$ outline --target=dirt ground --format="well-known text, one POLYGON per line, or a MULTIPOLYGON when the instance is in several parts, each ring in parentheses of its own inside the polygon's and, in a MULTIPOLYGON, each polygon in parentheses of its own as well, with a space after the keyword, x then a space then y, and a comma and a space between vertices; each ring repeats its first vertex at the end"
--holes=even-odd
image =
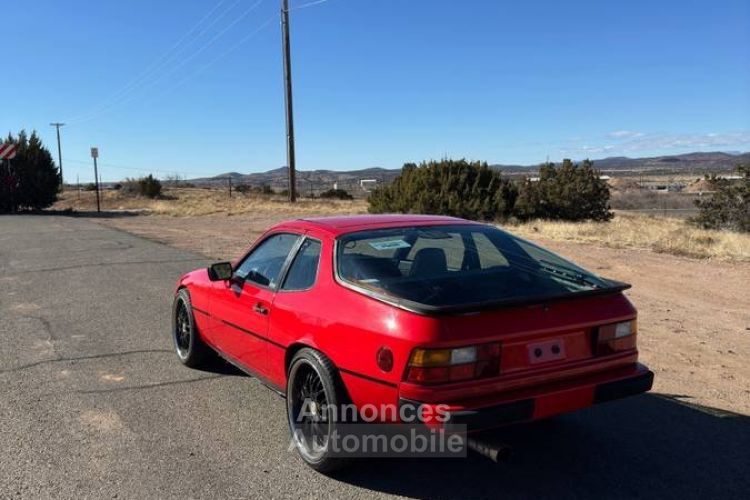
MULTIPOLYGON (((656 372, 654 392, 672 396, 685 403, 750 415, 750 311, 750 262, 725 262, 680 257, 643 250, 606 248, 584 243, 546 241, 541 233, 534 241, 601 275, 631 283, 634 287, 626 292, 639 310, 639 343, 642 360, 656 372)), ((163 242, 174 247, 195 251, 218 260, 236 257, 270 224, 292 216, 284 211, 271 214, 208 215, 199 217, 141 216, 120 215, 97 218, 100 223, 163 242)))

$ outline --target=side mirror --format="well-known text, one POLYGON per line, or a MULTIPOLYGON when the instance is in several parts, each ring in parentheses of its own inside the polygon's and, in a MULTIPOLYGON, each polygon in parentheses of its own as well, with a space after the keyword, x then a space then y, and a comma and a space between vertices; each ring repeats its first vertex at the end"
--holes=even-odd
POLYGON ((232 266, 230 262, 221 262, 212 264, 208 268, 208 276, 211 281, 224 281, 228 280, 232 277, 233 273, 232 266))

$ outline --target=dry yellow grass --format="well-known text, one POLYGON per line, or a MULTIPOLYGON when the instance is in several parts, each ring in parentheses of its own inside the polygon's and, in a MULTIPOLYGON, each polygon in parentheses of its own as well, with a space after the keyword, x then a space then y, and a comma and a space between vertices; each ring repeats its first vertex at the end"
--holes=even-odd
POLYGON ((604 223, 593 222, 575 223, 539 220, 506 227, 511 231, 524 237, 597 244, 614 248, 628 248, 647 249, 657 252, 699 258, 714 258, 722 260, 750 261, 750 235, 725 231, 712 231, 692 227, 683 220, 638 214, 629 214, 617 213, 612 221, 604 223))
POLYGON ((296 216, 323 213, 332 215, 337 214, 362 213, 366 212, 368 206, 364 200, 329 200, 301 199, 293 206, 284 198, 280 196, 249 195, 235 194, 230 199, 226 191, 188 190, 180 190, 166 191, 167 196, 173 196, 177 199, 154 200, 150 204, 149 211, 153 213, 174 216, 199 216, 218 213, 225 213, 231 215, 237 215, 250 213, 287 212, 296 216))
MULTIPOLYGON (((575 223, 540 220, 506 226, 513 232, 533 239, 544 238, 551 240, 587 243, 615 248, 633 248, 689 257, 739 261, 750 261, 750 235, 729 232, 703 230, 690 226, 684 220, 618 212, 612 221, 605 223, 589 222, 575 223)), ((106 211, 119 210, 142 211, 146 214, 163 215, 173 217, 198 217, 218 214, 256 216, 264 221, 269 217, 275 220, 305 216, 367 213, 366 200, 319 200, 303 199, 294 205, 289 204, 283 197, 235 194, 230 199, 226 190, 185 189, 166 189, 164 199, 155 200, 127 197, 113 191, 103 192, 102 209, 106 211)), ((91 212, 95 207, 95 193, 83 192, 80 201, 76 192, 68 191, 52 208, 91 212)))
MULTIPOLYGON (((116 191, 106 191, 102 193, 102 211, 142 211, 146 213, 179 217, 190 217, 217 214, 236 215, 258 213, 266 214, 270 213, 287 214, 294 216, 304 215, 365 213, 368 207, 365 200, 327 200, 301 199, 293 206, 280 196, 246 195, 235 192, 230 199, 226 190, 213 190, 181 188, 179 189, 165 189, 163 199, 153 199, 124 196, 116 191)), ((80 200, 77 192, 69 191, 64 193, 53 208, 58 210, 71 209, 78 211, 87 211, 95 209, 95 192, 82 192, 80 200)))

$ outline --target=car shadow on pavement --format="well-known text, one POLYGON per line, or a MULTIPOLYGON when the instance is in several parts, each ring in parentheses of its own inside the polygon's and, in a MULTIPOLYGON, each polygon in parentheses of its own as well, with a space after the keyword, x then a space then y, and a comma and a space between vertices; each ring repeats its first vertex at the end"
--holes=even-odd
POLYGON ((206 360, 204 364, 198 367, 193 368, 194 370, 226 376, 250 377, 246 373, 218 356, 212 356, 206 360))
POLYGON ((513 450, 511 456, 497 464, 471 452, 466 459, 380 459, 362 462, 336 476, 337 480, 377 491, 411 497, 441 499, 464 498, 681 498, 744 497, 750 489, 750 417, 681 402, 677 397, 649 394, 598 406, 576 413, 536 423, 514 426, 481 435, 481 439, 508 444, 513 450))
POLYGON ((122 210, 103 210, 99 212, 93 211, 77 211, 70 213, 60 214, 65 215, 72 217, 110 219, 135 217, 147 215, 147 212, 140 210, 130 210, 124 209, 122 210))
POLYGON ((140 209, 130 209, 102 210, 98 212, 94 210, 53 209, 44 209, 42 210, 29 210, 6 215, 31 216, 40 216, 44 217, 51 216, 57 216, 79 218, 121 218, 142 216, 148 212, 140 209))

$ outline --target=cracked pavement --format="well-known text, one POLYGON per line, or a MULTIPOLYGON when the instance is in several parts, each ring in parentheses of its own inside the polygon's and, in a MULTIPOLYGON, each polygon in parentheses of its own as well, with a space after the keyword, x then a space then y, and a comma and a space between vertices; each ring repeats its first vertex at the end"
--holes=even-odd
POLYGON ((509 461, 497 465, 475 455, 464 459, 412 459, 365 461, 334 478, 314 473, 289 451, 283 399, 254 380, 219 362, 203 372, 182 367, 174 356, 169 336, 171 293, 179 274, 207 263, 206 258, 73 217, 22 215, 0 217, 0 498, 178 498, 314 497, 361 498, 395 496, 440 498, 524 498, 740 497, 750 491, 750 423, 748 417, 684 404, 668 396, 645 395, 540 423, 503 430, 487 437, 509 443, 515 450, 509 461))

